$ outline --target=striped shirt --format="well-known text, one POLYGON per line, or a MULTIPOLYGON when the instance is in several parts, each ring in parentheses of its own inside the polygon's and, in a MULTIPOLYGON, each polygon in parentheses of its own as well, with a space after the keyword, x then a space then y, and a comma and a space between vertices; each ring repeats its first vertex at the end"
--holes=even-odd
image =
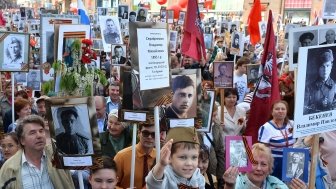
POLYGON ((53 185, 49 176, 47 168, 47 159, 45 154, 44 152, 41 158, 41 165, 39 170, 35 165, 34 165, 27 160, 24 151, 22 154, 21 172, 22 184, 22 188, 25 189, 54 189, 53 185))
POLYGON ((290 121, 287 125, 283 125, 283 127, 279 128, 278 128, 270 121, 269 121, 259 128, 258 137, 258 141, 264 143, 269 144, 270 147, 272 151, 273 157, 282 157, 283 153, 283 148, 288 147, 286 148, 291 148, 295 142, 295 140, 293 137, 292 128, 293 122, 290 121))

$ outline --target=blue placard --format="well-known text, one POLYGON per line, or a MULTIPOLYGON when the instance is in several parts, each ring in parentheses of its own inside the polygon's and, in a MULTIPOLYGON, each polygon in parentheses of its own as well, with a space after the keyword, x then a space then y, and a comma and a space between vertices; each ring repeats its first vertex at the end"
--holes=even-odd
POLYGON ((308 183, 308 167, 309 163, 308 162, 310 158, 309 155, 309 151, 308 149, 294 148, 285 148, 283 149, 282 180, 286 182, 290 182, 293 178, 297 178, 305 182, 306 183, 308 183))

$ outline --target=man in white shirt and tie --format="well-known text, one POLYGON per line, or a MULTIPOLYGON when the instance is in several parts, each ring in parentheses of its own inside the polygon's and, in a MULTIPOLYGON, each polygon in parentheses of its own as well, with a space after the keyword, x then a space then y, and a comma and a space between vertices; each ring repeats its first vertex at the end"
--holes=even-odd
POLYGON ((126 58, 123 56, 124 52, 123 47, 119 45, 118 45, 114 47, 114 55, 112 57, 113 60, 115 61, 114 64, 125 64, 126 62, 126 58))

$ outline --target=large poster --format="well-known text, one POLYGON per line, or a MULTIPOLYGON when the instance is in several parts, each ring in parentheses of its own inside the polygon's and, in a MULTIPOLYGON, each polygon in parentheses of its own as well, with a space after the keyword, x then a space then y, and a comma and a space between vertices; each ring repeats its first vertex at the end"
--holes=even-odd
POLYGON ((294 120, 295 123, 294 128, 294 138, 335 130, 336 130, 335 122, 336 124, 336 102, 335 97, 336 91, 334 62, 336 57, 336 44, 330 45, 322 45, 320 46, 300 48, 299 52, 300 56, 299 55, 298 74, 297 81, 300 81, 300 85, 297 85, 296 92, 294 120))

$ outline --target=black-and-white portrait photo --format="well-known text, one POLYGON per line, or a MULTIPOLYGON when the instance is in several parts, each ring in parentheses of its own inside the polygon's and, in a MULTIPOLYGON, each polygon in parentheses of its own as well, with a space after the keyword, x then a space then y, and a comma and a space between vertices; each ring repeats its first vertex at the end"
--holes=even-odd
POLYGON ((336 90, 335 75, 331 74, 334 66, 336 47, 332 46, 330 47, 325 47, 310 49, 308 51, 307 63, 306 80, 305 92, 304 105, 303 115, 326 111, 335 110, 336 108, 336 90))
POLYGON ((287 154, 287 164, 286 177, 291 178, 298 178, 302 180, 303 180, 304 170, 304 153, 296 152, 290 152, 288 153, 287 154))
POLYGON ((127 60, 126 55, 126 46, 124 45, 112 45, 112 50, 113 48, 112 55, 112 64, 125 64, 127 60))
POLYGON ((298 51, 299 47, 303 47, 312 46, 318 45, 318 30, 314 30, 310 31, 302 31, 293 33, 294 40, 293 47, 293 62, 294 64, 298 62, 298 51))
POLYGON ((178 25, 183 25, 184 23, 186 12, 182 11, 179 12, 178 25))
POLYGON ((336 2, 333 0, 324 0, 323 9, 322 18, 327 19, 335 19, 336 17, 336 2))
POLYGON ((34 11, 35 10, 28 8, 26 10, 26 18, 29 19, 34 19, 34 11))
POLYGON ((97 10, 98 16, 103 16, 107 15, 107 8, 99 7, 97 7, 97 10))
POLYGON ((28 77, 27 87, 33 90, 37 90, 38 91, 40 90, 41 80, 41 74, 40 70, 29 70, 28 77))
POLYGON ((233 86, 233 78, 234 62, 232 61, 228 61, 226 62, 214 62, 213 68, 214 70, 214 86, 217 88, 232 88, 233 86))
POLYGON ((25 50, 24 48, 25 46, 25 36, 21 35, 12 35, 14 34, 10 35, 4 39, 4 50, 3 55, 4 55, 3 59, 2 68, 4 70, 22 71, 21 70, 25 64, 24 60, 25 60, 24 54, 25 50))
POLYGON ((103 48, 103 44, 101 39, 93 39, 93 47, 91 48, 98 50, 102 50, 103 48))
POLYGON ((170 29, 169 33, 169 37, 170 35, 169 40, 169 48, 171 52, 175 52, 177 47, 177 31, 171 31, 170 29))
POLYGON ((161 22, 167 22, 167 10, 165 9, 161 9, 160 12, 160 18, 161 22))
POLYGON ((260 22, 258 23, 259 25, 260 37, 263 38, 267 37, 266 36, 266 27, 267 23, 263 21, 264 22, 260 22))
POLYGON ((106 17, 106 19, 101 19, 101 23, 102 25, 103 23, 104 27, 101 25, 103 34, 103 36, 105 43, 110 44, 118 44, 122 43, 120 30, 119 23, 118 19, 117 19, 114 17, 106 17))
POLYGON ((205 33, 204 35, 203 33, 204 37, 205 48, 208 49, 212 48, 213 40, 213 34, 211 33, 205 33))
POLYGON ((231 140, 229 145, 230 149, 230 166, 241 167, 246 167, 247 165, 248 160, 244 144, 242 140, 231 140))
POLYGON ((139 8, 137 14, 136 21, 141 22, 146 22, 147 14, 148 10, 144 8, 139 8))
POLYGON ((231 44, 232 48, 240 49, 238 48, 240 48, 240 37, 239 33, 234 33, 234 35, 232 35, 232 39, 231 43, 232 45, 231 44))
POLYGON ((254 85, 258 80, 259 74, 260 64, 252 64, 247 66, 247 81, 249 86, 254 85))
POLYGON ((93 154, 92 138, 89 119, 88 114, 88 108, 86 104, 80 104, 75 106, 55 107, 51 107, 52 115, 54 121, 54 125, 56 144, 58 152, 62 155, 86 155, 93 154))
POLYGON ((14 75, 15 83, 26 83, 27 81, 27 73, 23 72, 15 72, 14 75))
POLYGON ((167 13, 168 14, 167 17, 167 23, 172 24, 174 21, 174 10, 168 10, 167 13))
POLYGON ((211 32, 211 27, 210 26, 206 26, 205 28, 204 26, 204 33, 206 34, 210 34, 211 32))
POLYGON ((136 20, 136 12, 132 11, 129 13, 129 22, 135 22, 136 20))
POLYGON ((122 19, 129 19, 128 17, 129 11, 129 7, 126 5, 119 5, 118 10, 118 17, 122 19))
POLYGON ((327 29, 320 29, 319 32, 319 44, 322 45, 328 44, 332 44, 336 43, 335 34, 335 29, 331 28, 327 29))

